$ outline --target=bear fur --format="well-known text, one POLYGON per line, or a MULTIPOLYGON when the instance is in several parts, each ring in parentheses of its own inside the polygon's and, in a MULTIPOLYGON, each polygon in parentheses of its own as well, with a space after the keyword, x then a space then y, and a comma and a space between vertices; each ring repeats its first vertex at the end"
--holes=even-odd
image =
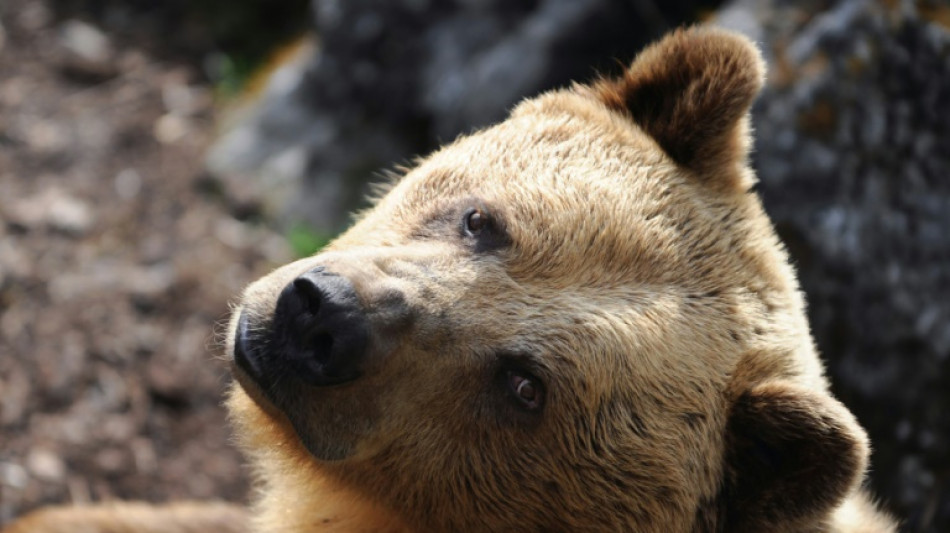
POLYGON ((227 400, 239 440, 251 462, 258 489, 251 529, 260 533, 381 531, 390 532, 502 531, 643 532, 890 532, 897 528, 868 498, 861 487, 869 455, 866 435, 849 411, 831 396, 805 317, 803 298, 790 262, 753 191, 755 178, 748 164, 750 107, 764 80, 764 65, 755 47, 745 38, 719 30, 698 28, 676 31, 642 52, 622 77, 543 94, 519 105, 503 123, 462 138, 422 160, 389 187, 351 229, 318 254, 280 268, 247 288, 234 312, 228 344, 236 381, 227 400), (358 313, 365 337, 357 362, 335 361, 352 372, 346 380, 309 383, 312 362, 289 359, 279 347, 310 343, 284 335, 284 295, 308 275, 337 277, 353 288, 346 312, 358 313))
POLYGON ((409 169, 349 230, 319 254, 280 268, 245 290, 231 328, 261 345, 283 342, 272 334, 282 293, 308 271, 347 278, 370 322, 370 353, 355 380, 332 386, 307 386, 286 363, 272 363, 281 375, 263 385, 239 366, 228 404, 261 486, 255 514, 257 531, 673 531, 892 532, 895 524, 871 505, 861 488, 869 452, 866 436, 849 411, 831 396, 805 318, 803 299, 787 256, 751 187, 756 180, 748 164, 750 106, 764 81, 764 65, 755 47, 744 38, 712 28, 677 31, 641 53, 623 77, 552 92, 521 103, 504 122, 456 141, 409 169))
POLYGON ((240 533, 250 533, 249 520, 246 510, 233 504, 221 502, 181 502, 165 505, 152 505, 140 502, 114 502, 92 506, 65 506, 42 509, 26 515, 4 529, 3 533, 240 533))

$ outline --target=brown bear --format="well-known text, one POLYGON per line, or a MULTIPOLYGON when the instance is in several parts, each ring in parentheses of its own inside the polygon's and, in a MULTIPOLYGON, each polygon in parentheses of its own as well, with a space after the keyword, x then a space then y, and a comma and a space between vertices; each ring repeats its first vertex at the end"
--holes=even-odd
POLYGON ((228 404, 262 488, 255 514, 257 531, 425 531, 850 532, 893 531, 893 522, 870 504, 860 487, 869 454, 865 435, 851 414, 831 396, 806 322, 803 299, 786 255, 752 189, 755 179, 748 165, 748 110, 763 82, 764 65, 755 47, 742 37, 711 28, 676 32, 642 52, 622 78, 553 92, 521 103, 502 124, 460 139, 423 160, 399 179, 351 229, 317 255, 281 268, 247 288, 232 320, 231 350, 237 382, 228 404))
POLYGON ((753 191, 754 177, 748 165, 750 105, 763 83, 764 64, 751 42, 714 28, 676 31, 640 54, 623 77, 545 94, 520 104, 505 122, 453 142, 405 173, 352 228, 317 255, 282 267, 247 288, 234 312, 228 346, 237 383, 227 400, 241 442, 251 460, 259 491, 250 529, 260 532, 634 531, 639 532, 894 532, 893 520, 876 510, 860 487, 869 457, 866 436, 851 414, 831 396, 805 319, 803 299, 786 255, 753 191))

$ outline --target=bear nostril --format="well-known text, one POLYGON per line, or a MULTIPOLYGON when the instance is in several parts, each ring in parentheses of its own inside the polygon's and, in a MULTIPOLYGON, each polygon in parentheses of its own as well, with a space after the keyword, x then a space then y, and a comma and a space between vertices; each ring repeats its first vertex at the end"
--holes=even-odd
POLYGON ((292 283, 294 288, 302 297, 306 308, 313 316, 318 314, 324 298, 324 294, 317 285, 312 276, 302 276, 295 279, 292 283))
POLYGON ((310 342, 310 346, 315 354, 324 354, 327 358, 332 352, 334 341, 333 337, 330 334, 322 333, 315 336, 310 342))

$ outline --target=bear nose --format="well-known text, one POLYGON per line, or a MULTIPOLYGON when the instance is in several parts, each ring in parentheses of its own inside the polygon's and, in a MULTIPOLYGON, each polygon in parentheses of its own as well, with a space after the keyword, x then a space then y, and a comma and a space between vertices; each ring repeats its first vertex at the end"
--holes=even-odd
POLYGON ((370 337, 370 324, 352 283, 345 277, 327 272, 324 267, 316 267, 295 279, 285 287, 278 298, 274 315, 272 341, 276 344, 266 349, 275 360, 267 366, 286 366, 297 378, 314 385, 330 385, 353 380, 359 376, 361 364, 367 354, 370 337))

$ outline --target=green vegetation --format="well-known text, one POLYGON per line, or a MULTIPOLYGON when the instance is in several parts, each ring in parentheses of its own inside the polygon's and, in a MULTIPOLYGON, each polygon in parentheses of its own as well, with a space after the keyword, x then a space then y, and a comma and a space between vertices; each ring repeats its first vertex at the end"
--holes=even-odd
POLYGON ((284 0, 277 2, 266 0, 246 0, 238 3, 227 0, 196 0, 185 4, 187 12, 206 29, 211 40, 220 54, 219 64, 215 67, 214 81, 219 94, 225 97, 232 97, 240 93, 258 70, 264 67, 274 51, 289 43, 312 27, 312 17, 308 0, 284 0))
POLYGON ((295 255, 300 258, 309 256, 314 254, 321 249, 331 240, 332 236, 315 230, 304 223, 297 223, 291 227, 287 235, 287 239, 295 255))

